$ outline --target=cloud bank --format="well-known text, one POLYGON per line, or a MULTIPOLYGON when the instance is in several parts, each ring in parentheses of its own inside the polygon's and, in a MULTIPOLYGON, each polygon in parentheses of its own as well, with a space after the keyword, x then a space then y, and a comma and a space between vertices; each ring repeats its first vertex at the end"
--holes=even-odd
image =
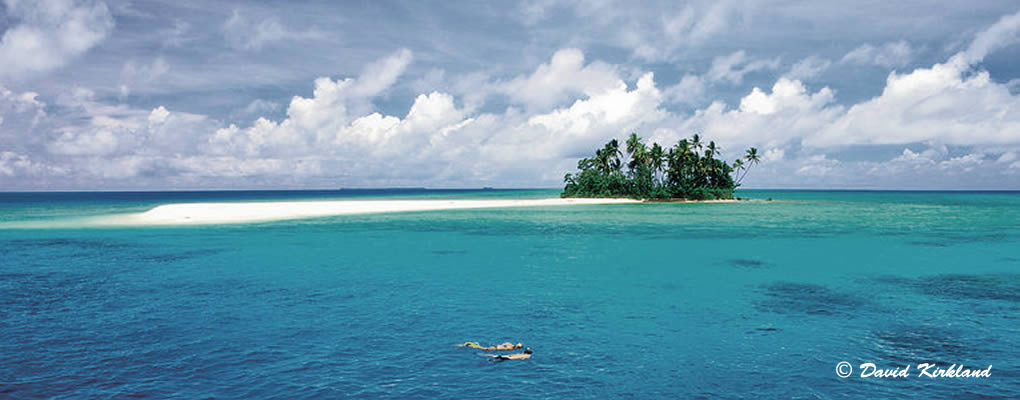
MULTIPOLYGON (((813 55, 784 63, 782 57, 761 57, 739 49, 713 57, 709 65, 685 73, 679 81, 664 85, 652 70, 593 58, 580 48, 562 47, 523 73, 509 75, 483 70, 461 75, 433 68, 428 74, 414 73, 415 64, 425 56, 405 47, 363 64, 359 73, 317 77, 308 91, 277 102, 252 97, 233 116, 242 122, 228 123, 214 115, 184 111, 166 103, 145 107, 98 97, 90 88, 74 87, 46 102, 35 92, 0 88, 0 185, 17 189, 404 186, 456 187, 485 186, 556 187, 577 161, 608 139, 634 133, 666 145, 701 131, 721 146, 725 158, 737 158, 747 146, 759 146, 767 163, 748 181, 753 186, 866 187, 875 180, 910 188, 919 178, 962 186, 975 177, 1015 183, 1020 169, 1020 96, 982 67, 986 57, 1017 43, 1020 15, 1007 15, 973 35, 966 46, 936 63, 908 71, 890 70, 879 93, 855 102, 842 101, 839 90, 812 82, 842 64, 900 68, 911 63, 915 52, 906 41, 859 45, 839 59, 813 55), (771 73, 771 84, 740 88, 748 76, 771 73), (887 158, 862 160, 853 153, 884 149, 887 158), (712 90, 736 90, 735 101, 713 99, 712 90)), ((0 77, 18 77, 60 68, 103 40, 114 27, 107 8, 101 3, 42 2, 29 5, 8 0, 7 7, 20 21, 5 31, 0 51, 29 51, 27 59, 0 66, 0 77), (33 41, 52 44, 41 50, 28 45, 33 41)), ((236 10, 222 27, 226 43, 243 52, 267 50, 269 45, 305 37, 274 20, 242 24, 236 10)), ((736 7, 726 2, 695 7, 664 19, 666 27, 693 44, 735 20, 736 7), (695 21, 692 16, 706 13, 712 19, 695 21)), ((160 57, 123 62, 117 82, 121 101, 137 88, 158 82, 178 70, 160 57)), ((636 59, 670 60, 682 48, 630 46, 636 59)), ((557 3, 533 10, 532 24, 545 18, 550 9, 575 7, 570 3, 557 3)), ((632 20, 626 15, 610 15, 607 23, 632 20)))

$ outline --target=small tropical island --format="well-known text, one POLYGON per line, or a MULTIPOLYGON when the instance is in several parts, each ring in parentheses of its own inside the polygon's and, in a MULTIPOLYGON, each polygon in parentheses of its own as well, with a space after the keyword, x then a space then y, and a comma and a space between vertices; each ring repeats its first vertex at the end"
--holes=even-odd
POLYGON ((702 137, 698 134, 683 139, 667 150, 655 142, 649 148, 636 133, 632 133, 626 141, 626 153, 621 151, 619 141, 614 138, 601 149, 596 150, 594 157, 581 159, 577 164, 578 172, 565 174, 565 185, 561 198, 627 198, 660 201, 693 201, 734 199, 733 192, 746 176, 751 167, 760 163, 760 157, 756 148, 749 148, 743 157, 730 164, 718 158, 721 150, 712 140, 706 146, 702 137))

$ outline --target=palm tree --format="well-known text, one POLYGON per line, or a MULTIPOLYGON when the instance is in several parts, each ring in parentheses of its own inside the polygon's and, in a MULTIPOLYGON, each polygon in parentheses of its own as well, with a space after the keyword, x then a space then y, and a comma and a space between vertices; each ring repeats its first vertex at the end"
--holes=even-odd
POLYGON ((616 158, 614 152, 610 150, 608 145, 604 148, 596 151, 596 163, 599 171, 607 175, 618 169, 616 158))
POLYGON ((685 180, 689 180, 697 173, 700 157, 691 141, 687 140, 680 143, 680 147, 678 147, 678 160, 681 173, 685 178, 685 180))
POLYGON ((641 139, 636 133, 632 133, 627 139, 626 144, 627 152, 633 155, 642 144, 641 139))
POLYGON ((705 163, 703 172, 707 175, 711 176, 715 176, 718 172, 718 163, 714 162, 715 161, 714 157, 717 153, 719 149, 716 145, 714 141, 710 141, 706 147, 704 161, 705 163))
POLYGON ((628 163, 628 167, 632 173, 636 169, 638 165, 646 163, 646 149, 640 138, 636 133, 632 133, 626 142, 626 149, 630 157, 630 162, 628 163))
POLYGON ((742 174, 740 178, 737 183, 739 184, 749 171, 752 165, 756 165, 760 163, 760 159, 757 148, 752 147, 747 150, 744 159, 747 163, 747 165, 743 175, 742 174))
POLYGON ((748 149, 744 158, 747 161, 751 164, 756 164, 760 163, 760 158, 758 154, 758 150, 752 146, 750 149, 748 149))
POLYGON ((718 154, 721 149, 721 148, 717 147, 714 141, 710 141, 708 147, 707 145, 708 156, 711 158, 718 154))
POLYGON ((664 159, 666 155, 662 147, 658 143, 654 143, 648 157, 649 162, 652 170, 656 177, 658 177, 658 172, 662 170, 663 164, 664 159))
POLYGON ((606 154, 607 166, 613 171, 618 171, 621 167, 622 162, 621 161, 622 154, 620 148, 618 140, 614 138, 610 142, 606 144, 604 151, 606 154))
POLYGON ((686 172, 682 166, 687 166, 692 147, 690 141, 686 138, 680 140, 675 147, 674 162, 676 165, 676 175, 680 177, 685 177, 686 172))
POLYGON ((681 149, 688 150, 692 147, 691 146, 688 140, 688 139, 685 138, 678 141, 677 147, 681 149))
POLYGON ((739 179, 736 179, 740 176, 740 172, 744 167, 744 163, 743 159, 737 159, 733 162, 732 167, 734 171, 734 176, 735 180, 739 185, 739 179))
POLYGON ((699 152, 700 151, 702 147, 701 138, 699 134, 694 134, 691 141, 691 145, 695 151, 695 152, 699 152))

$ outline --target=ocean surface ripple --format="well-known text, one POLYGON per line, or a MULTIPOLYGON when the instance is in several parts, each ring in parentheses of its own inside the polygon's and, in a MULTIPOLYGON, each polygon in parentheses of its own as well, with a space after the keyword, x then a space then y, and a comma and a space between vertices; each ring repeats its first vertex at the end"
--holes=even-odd
POLYGON ((380 191, 347 193, 267 192, 107 194, 0 194, 0 398, 390 398, 394 399, 573 398, 1020 398, 1020 193, 951 193, 744 191, 742 196, 777 200, 734 204, 631 204, 432 211, 342 216, 234 225, 142 227, 90 227, 46 222, 136 212, 173 202, 280 201, 315 199, 535 199, 556 194, 549 191, 380 191), (891 369, 926 362, 993 370, 988 379, 870 379, 857 376, 857 365, 867 362, 891 369), (536 351, 529 361, 490 362, 479 350, 452 346, 466 341, 523 343, 536 351), (834 370, 841 360, 855 365, 855 375, 839 379, 834 370), (2 229, 2 225, 38 222, 38 228, 2 229))

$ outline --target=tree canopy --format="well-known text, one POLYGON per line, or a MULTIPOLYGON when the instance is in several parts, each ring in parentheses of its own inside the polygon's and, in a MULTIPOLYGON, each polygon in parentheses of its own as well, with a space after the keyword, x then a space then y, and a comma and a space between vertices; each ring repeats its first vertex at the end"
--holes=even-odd
POLYGON ((729 164, 719 159, 721 148, 712 140, 706 145, 699 134, 681 140, 668 150, 656 143, 647 147, 636 133, 632 133, 625 142, 625 153, 621 151, 619 141, 615 138, 596 151, 594 157, 581 159, 577 164, 578 172, 566 174, 564 180, 566 184, 561 197, 625 197, 641 199, 687 199, 696 200, 733 198, 733 193, 747 173, 750 167, 759 163, 760 159, 756 147, 748 149, 745 156, 729 164))

